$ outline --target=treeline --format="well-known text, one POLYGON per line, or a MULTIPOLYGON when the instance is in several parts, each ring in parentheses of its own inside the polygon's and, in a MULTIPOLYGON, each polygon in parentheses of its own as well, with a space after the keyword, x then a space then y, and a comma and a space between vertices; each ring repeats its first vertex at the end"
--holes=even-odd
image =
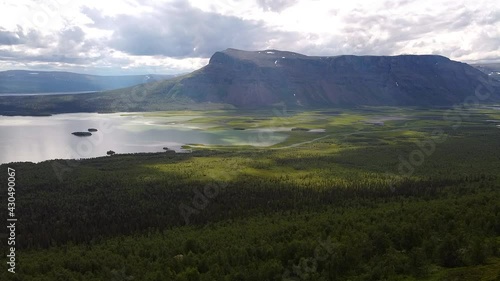
MULTIPOLYGON (((318 175, 302 177, 295 175, 277 173, 267 177, 241 172, 235 173, 234 178, 222 181, 205 176, 193 177, 187 172, 150 169, 143 171, 136 163, 139 158, 147 166, 161 161, 162 165, 183 168, 180 163, 199 157, 216 157, 212 152, 200 152, 191 155, 117 156, 83 161, 78 167, 65 174, 63 181, 59 181, 53 170, 55 162, 51 161, 39 164, 13 164, 17 171, 17 215, 19 219, 20 248, 45 248, 72 243, 88 243, 108 237, 138 233, 148 229, 161 230, 171 227, 189 224, 201 225, 222 220, 285 211, 297 212, 321 209, 332 204, 338 207, 361 206, 372 206, 382 202, 412 198, 438 198, 446 195, 452 186, 454 192, 471 193, 475 189, 461 190, 463 185, 493 186, 497 180, 493 175, 479 175, 453 179, 400 179, 369 177, 360 177, 353 181, 338 180, 318 175), (138 171, 127 173, 130 168, 138 171)), ((218 153, 221 158, 232 157, 229 153, 218 153)))

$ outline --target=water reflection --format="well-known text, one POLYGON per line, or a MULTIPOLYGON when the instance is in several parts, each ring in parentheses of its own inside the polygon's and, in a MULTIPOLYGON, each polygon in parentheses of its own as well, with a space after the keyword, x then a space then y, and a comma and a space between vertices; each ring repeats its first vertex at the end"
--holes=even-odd
POLYGON ((165 146, 179 151, 182 145, 191 143, 219 145, 243 145, 266 146, 278 143, 286 139, 287 135, 275 132, 263 135, 255 130, 211 130, 191 124, 182 124, 191 117, 184 116, 178 117, 147 118, 140 116, 113 114, 103 114, 84 113, 80 114, 64 114, 45 117, 10 117, 0 116, 0 163, 23 161, 37 162, 52 159, 73 159, 104 156, 109 149, 119 153, 152 152, 162 152, 165 146), (77 137, 70 133, 77 131, 87 131, 88 128, 97 128, 98 132, 89 137, 77 137))

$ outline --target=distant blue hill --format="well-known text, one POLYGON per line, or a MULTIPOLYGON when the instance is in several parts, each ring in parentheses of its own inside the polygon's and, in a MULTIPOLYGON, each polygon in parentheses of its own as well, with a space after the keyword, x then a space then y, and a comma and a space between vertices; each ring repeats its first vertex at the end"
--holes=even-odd
POLYGON ((68 72, 50 71, 9 70, 0 72, 0 94, 11 93, 19 94, 42 93, 77 92, 81 91, 83 92, 111 90, 128 87, 140 84, 172 78, 174 75, 138 75, 116 76, 104 76, 81 74, 68 72))
POLYGON ((500 80, 500 63, 487 63, 483 64, 475 64, 471 66, 473 66, 492 77, 498 80, 500 80))

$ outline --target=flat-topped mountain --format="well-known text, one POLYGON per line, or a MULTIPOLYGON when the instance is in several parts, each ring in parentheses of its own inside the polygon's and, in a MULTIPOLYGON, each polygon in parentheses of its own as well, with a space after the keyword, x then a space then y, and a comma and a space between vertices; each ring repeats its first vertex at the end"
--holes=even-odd
POLYGON ((272 50, 250 52, 230 49, 212 55, 208 65, 169 88, 165 93, 168 94, 172 89, 197 101, 207 101, 227 103, 240 107, 262 106, 280 102, 292 105, 304 106, 381 105, 448 105, 462 102, 467 96, 472 95, 477 87, 482 84, 488 84, 488 76, 467 64, 453 61, 441 56, 423 55, 377 56, 339 56, 325 57, 307 56, 295 53, 272 50))
POLYGON ((370 56, 308 56, 296 53, 276 50, 246 51, 228 49, 221 52, 216 52, 205 67, 186 75, 164 80, 106 92, 68 96, 14 99, 7 102, 0 97, 0 113, 8 109, 10 113, 30 111, 34 108, 44 113, 73 112, 145 111, 178 109, 203 109, 220 107, 255 108, 268 107, 278 103, 293 107, 392 106, 450 106, 462 103, 475 94, 477 89, 490 92, 489 98, 481 102, 500 102, 500 84, 493 77, 467 64, 450 60, 446 57, 430 55, 370 56))

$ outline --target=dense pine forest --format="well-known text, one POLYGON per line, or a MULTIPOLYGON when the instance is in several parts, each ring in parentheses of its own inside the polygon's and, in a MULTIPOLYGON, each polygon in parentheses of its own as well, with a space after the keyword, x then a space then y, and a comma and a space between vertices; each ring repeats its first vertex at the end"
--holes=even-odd
MULTIPOLYGON (((271 147, 233 146, 225 147, 190 145, 192 153, 119 154, 101 158, 76 160, 53 160, 40 163, 15 163, 0 165, 2 190, 7 185, 7 167, 16 169, 17 259, 16 274, 10 274, 3 262, 0 280, 64 281, 139 280, 152 281, 175 280, 256 280, 500 280, 500 111, 494 108, 471 109, 466 111, 428 110, 409 108, 366 108, 352 111, 328 111, 292 112, 276 117, 276 113, 218 111, 192 122, 209 122, 241 129, 253 126, 286 126, 306 129, 290 130, 287 141, 271 147)), ((6 191, 1 196, 3 206, 7 206, 6 191)), ((7 216, 7 208, 2 208, 3 218, 7 216)))

